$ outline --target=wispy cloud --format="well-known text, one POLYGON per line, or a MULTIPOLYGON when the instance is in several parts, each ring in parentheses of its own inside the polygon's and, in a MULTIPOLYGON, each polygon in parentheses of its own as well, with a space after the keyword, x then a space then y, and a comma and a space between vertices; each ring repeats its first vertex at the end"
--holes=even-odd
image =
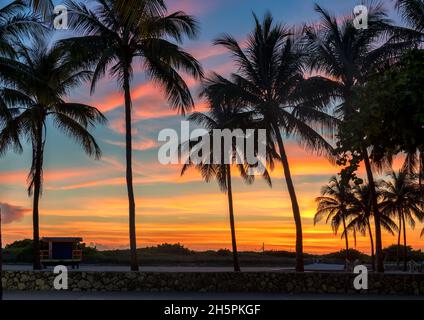
POLYGON ((0 206, 2 218, 2 223, 5 224, 9 224, 13 222, 22 220, 27 212, 31 211, 30 210, 19 206, 15 206, 7 203, 0 203, 0 206))

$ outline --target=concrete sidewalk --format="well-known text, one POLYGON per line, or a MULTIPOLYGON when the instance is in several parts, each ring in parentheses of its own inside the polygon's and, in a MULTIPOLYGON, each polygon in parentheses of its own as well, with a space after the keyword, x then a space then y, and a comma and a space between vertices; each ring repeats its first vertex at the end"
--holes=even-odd
MULTIPOLYGON (((141 272, 232 272, 234 268, 230 267, 188 266, 144 266, 139 268, 141 272)), ((79 269, 73 270, 69 268, 70 271, 109 272, 126 272, 130 271, 129 266, 103 265, 94 265, 82 264, 79 269)), ((344 267, 343 265, 331 264, 313 264, 305 266, 305 271, 343 271, 344 267)), ((290 267, 243 267, 241 271, 248 272, 281 272, 294 271, 294 268, 290 267)), ((32 271, 32 265, 24 264, 20 265, 18 264, 5 264, 2 268, 6 271, 32 271)), ((50 266, 47 270, 54 270, 50 266)))
POLYGON ((410 296, 388 295, 358 294, 282 294, 250 293, 205 293, 183 292, 166 292, 162 293, 140 292, 83 292, 61 291, 27 292, 20 292, 14 291, 12 292, 5 292, 4 297, 5 300, 188 300, 247 300, 272 300, 276 301, 295 300, 424 300, 424 296, 410 296))

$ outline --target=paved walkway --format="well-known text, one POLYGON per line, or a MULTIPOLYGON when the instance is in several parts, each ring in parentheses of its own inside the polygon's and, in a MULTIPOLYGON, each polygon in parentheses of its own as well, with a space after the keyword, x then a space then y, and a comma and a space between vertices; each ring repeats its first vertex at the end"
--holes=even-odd
POLYGON ((49 291, 45 292, 5 292, 4 297, 5 300, 188 300, 253 300, 274 300, 278 301, 291 300, 400 300, 424 300, 424 296, 397 296, 364 294, 358 295, 324 294, 276 294, 254 293, 188 293, 184 292, 178 293, 157 293, 135 292, 80 292, 49 291))
MULTIPOLYGON (((140 272, 229 272, 233 271, 233 267, 211 267, 195 266, 191 267, 185 266, 146 266, 140 268, 140 272)), ((79 271, 118 272, 124 272, 129 271, 129 266, 99 265, 81 265, 79 271)), ((305 266, 305 271, 343 271, 343 265, 319 264, 313 264, 305 266)), ((273 267, 243 267, 241 271, 248 272, 287 272, 295 269, 288 267, 283 268, 273 267)), ((4 265, 4 270, 21 271, 32 270, 32 265, 4 265)))

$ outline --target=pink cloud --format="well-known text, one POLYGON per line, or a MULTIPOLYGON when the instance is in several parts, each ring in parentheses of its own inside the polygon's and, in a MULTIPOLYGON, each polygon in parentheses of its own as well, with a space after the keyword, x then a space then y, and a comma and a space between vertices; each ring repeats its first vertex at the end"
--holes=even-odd
POLYGON ((5 224, 9 224, 15 221, 19 221, 23 219, 25 214, 31 210, 29 209, 28 209, 6 203, 0 203, 0 209, 2 217, 2 223, 5 224))

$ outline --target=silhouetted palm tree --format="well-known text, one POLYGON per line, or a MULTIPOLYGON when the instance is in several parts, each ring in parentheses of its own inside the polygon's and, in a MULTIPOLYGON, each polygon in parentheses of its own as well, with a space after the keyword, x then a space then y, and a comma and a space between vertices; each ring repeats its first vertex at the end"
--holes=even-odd
POLYGON ((342 238, 345 238, 346 254, 346 264, 348 260, 349 247, 347 223, 350 213, 353 195, 352 188, 348 185, 343 185, 341 181, 340 182, 335 175, 329 180, 329 184, 323 187, 321 192, 322 196, 315 198, 318 205, 316 213, 314 217, 314 224, 316 224, 320 221, 325 218, 327 223, 330 223, 334 233, 335 234, 339 233, 338 232, 341 225, 343 229, 342 238))
POLYGON ((3 277, 3 257, 2 238, 2 210, 0 206, 0 301, 4 300, 3 299, 3 285, 2 281, 3 277))
MULTIPOLYGON (((372 201, 368 183, 352 187, 354 196, 352 199, 351 207, 349 216, 351 220, 347 228, 348 230, 352 229, 356 229, 364 236, 368 235, 370 240, 370 244, 372 263, 372 269, 375 270, 375 256, 374 239, 371 224, 371 220, 373 216, 373 211, 371 207, 372 201)), ((393 235, 397 228, 396 224, 391 220, 390 216, 382 215, 380 216, 381 226, 388 232, 393 235)), ((376 181, 378 199, 381 200, 381 194, 379 185, 376 181)))
POLYGON ((393 171, 389 174, 389 180, 381 182, 382 186, 382 190, 381 192, 384 199, 381 204, 381 211, 388 215, 399 218, 399 222, 398 226, 399 230, 398 237, 398 249, 400 246, 401 233, 403 230, 403 257, 404 263, 403 268, 405 272, 407 269, 407 247, 406 226, 407 222, 413 229, 415 226, 415 220, 424 221, 424 200, 414 179, 406 172, 401 170, 397 173, 393 171))
POLYGON ((24 12, 25 6, 22 1, 14 1, 9 4, 0 8, 0 56, 11 57, 15 56, 15 51, 13 45, 19 38, 31 35, 34 36, 38 33, 42 33, 43 27, 39 22, 38 17, 24 12))
POLYGON ((34 251, 34 269, 41 269, 39 250, 39 202, 42 189, 43 175, 43 158, 48 126, 47 121, 51 120, 53 125, 80 144, 87 154, 99 158, 101 154, 100 149, 95 140, 88 130, 98 123, 104 123, 106 120, 96 108, 83 104, 66 102, 65 99, 70 90, 89 79, 92 72, 81 70, 69 63, 64 62, 64 52, 58 47, 49 48, 47 40, 39 42, 31 48, 23 47, 18 50, 19 60, 5 59, 0 59, 0 67, 2 79, 9 86, 0 88, 0 95, 9 109, 12 116, 8 118, 0 134, 0 155, 4 154, 8 149, 13 148, 17 151, 21 151, 22 147, 18 137, 24 137, 32 146, 32 164, 28 179, 29 185, 28 189, 29 195, 33 194, 33 229, 34 251))
MULTIPOLYGON (((309 26, 305 28, 306 50, 309 54, 308 64, 311 70, 325 74, 328 78, 328 90, 332 89, 337 97, 338 104, 334 111, 342 120, 357 111, 352 100, 355 86, 365 84, 370 75, 378 69, 385 68, 390 61, 404 53, 404 50, 410 48, 411 44, 407 42, 397 43, 390 41, 382 41, 387 34, 393 29, 382 4, 368 5, 368 30, 357 30, 353 24, 353 16, 341 21, 317 4, 314 9, 321 15, 321 23, 315 27, 309 26)), ((368 181, 370 181, 370 189, 375 222, 377 272, 384 272, 380 222, 380 215, 378 211, 376 189, 370 160, 367 149, 363 147, 362 154, 365 165, 368 181)))
MULTIPOLYGON (((195 112, 188 119, 208 131, 206 135, 199 139, 190 140, 188 143, 188 162, 184 165, 181 173, 182 175, 192 166, 199 170, 203 178, 207 182, 216 179, 222 191, 227 193, 228 199, 229 212, 231 233, 234 271, 240 271, 240 267, 237 248, 235 223, 233 203, 232 180, 232 167, 237 167, 242 178, 245 182, 251 184, 254 180, 254 175, 249 173, 249 169, 253 169, 253 167, 247 163, 245 158, 246 150, 239 150, 233 138, 228 151, 222 137, 221 140, 220 154, 214 154, 214 130, 239 130, 240 138, 245 141, 245 148, 247 148, 246 138, 247 138, 245 129, 251 122, 252 114, 244 111, 242 107, 234 105, 230 106, 223 103, 214 101, 213 95, 209 96, 208 86, 207 85, 202 95, 209 99, 210 110, 207 114, 195 112), (201 150, 208 152, 202 155, 202 162, 193 161, 192 156, 199 154, 202 141, 207 137, 211 143, 208 150, 201 150), (231 158, 231 164, 227 163, 231 158), (236 162, 237 157, 241 160, 236 162)), ((264 169, 263 176, 271 187, 271 179, 266 168, 264 169)), ((207 82, 210 86, 214 86, 214 79, 207 82)), ((268 162, 273 168, 273 160, 271 157, 268 162)), ((258 150, 254 150, 255 155, 258 150)), ((262 163, 263 166, 267 165, 262 163)))
POLYGON ((404 30, 404 28, 400 28, 398 35, 402 37, 419 39, 417 40, 422 42, 424 39, 424 0, 396 0, 396 8, 399 12, 403 20, 411 29, 404 30))
POLYGON ((191 17, 179 11, 166 16, 166 5, 161 1, 149 0, 137 1, 131 9, 134 14, 132 19, 128 19, 121 11, 116 8, 114 1, 110 0, 97 0, 90 4, 90 9, 83 4, 67 2, 69 13, 69 27, 84 36, 65 40, 61 43, 70 53, 71 58, 91 65, 95 68, 91 89, 94 90, 99 79, 103 77, 107 72, 118 81, 125 98, 126 160, 126 176, 129 206, 129 225, 130 235, 131 269, 135 271, 139 269, 137 258, 135 200, 133 184, 132 163, 132 116, 131 82, 133 75, 133 64, 138 63, 149 78, 156 82, 165 89, 169 101, 172 107, 182 113, 191 109, 194 105, 189 89, 183 78, 179 75, 178 70, 184 70, 197 79, 203 76, 201 67, 194 57, 184 51, 176 44, 170 41, 181 43, 184 36, 195 38, 198 32, 197 22, 191 17))
POLYGON ((220 77, 216 77, 214 85, 210 88, 214 98, 218 100, 224 96, 235 101, 241 101, 255 113, 257 118, 262 122, 261 126, 267 130, 268 137, 278 148, 279 157, 282 164, 291 201, 296 230, 296 271, 304 271, 303 254, 303 244, 301 215, 284 143, 285 137, 293 137, 307 149, 320 153, 332 154, 332 148, 313 127, 319 127, 327 130, 327 134, 331 135, 335 125, 334 119, 322 111, 329 101, 325 89, 327 88, 325 80, 319 77, 304 79, 302 64, 305 52, 300 49, 298 43, 291 31, 278 24, 274 23, 272 16, 268 13, 261 22, 255 15, 255 28, 248 38, 246 50, 233 37, 226 35, 216 40, 214 44, 225 46, 232 54, 239 71, 231 75, 231 80, 220 77))

